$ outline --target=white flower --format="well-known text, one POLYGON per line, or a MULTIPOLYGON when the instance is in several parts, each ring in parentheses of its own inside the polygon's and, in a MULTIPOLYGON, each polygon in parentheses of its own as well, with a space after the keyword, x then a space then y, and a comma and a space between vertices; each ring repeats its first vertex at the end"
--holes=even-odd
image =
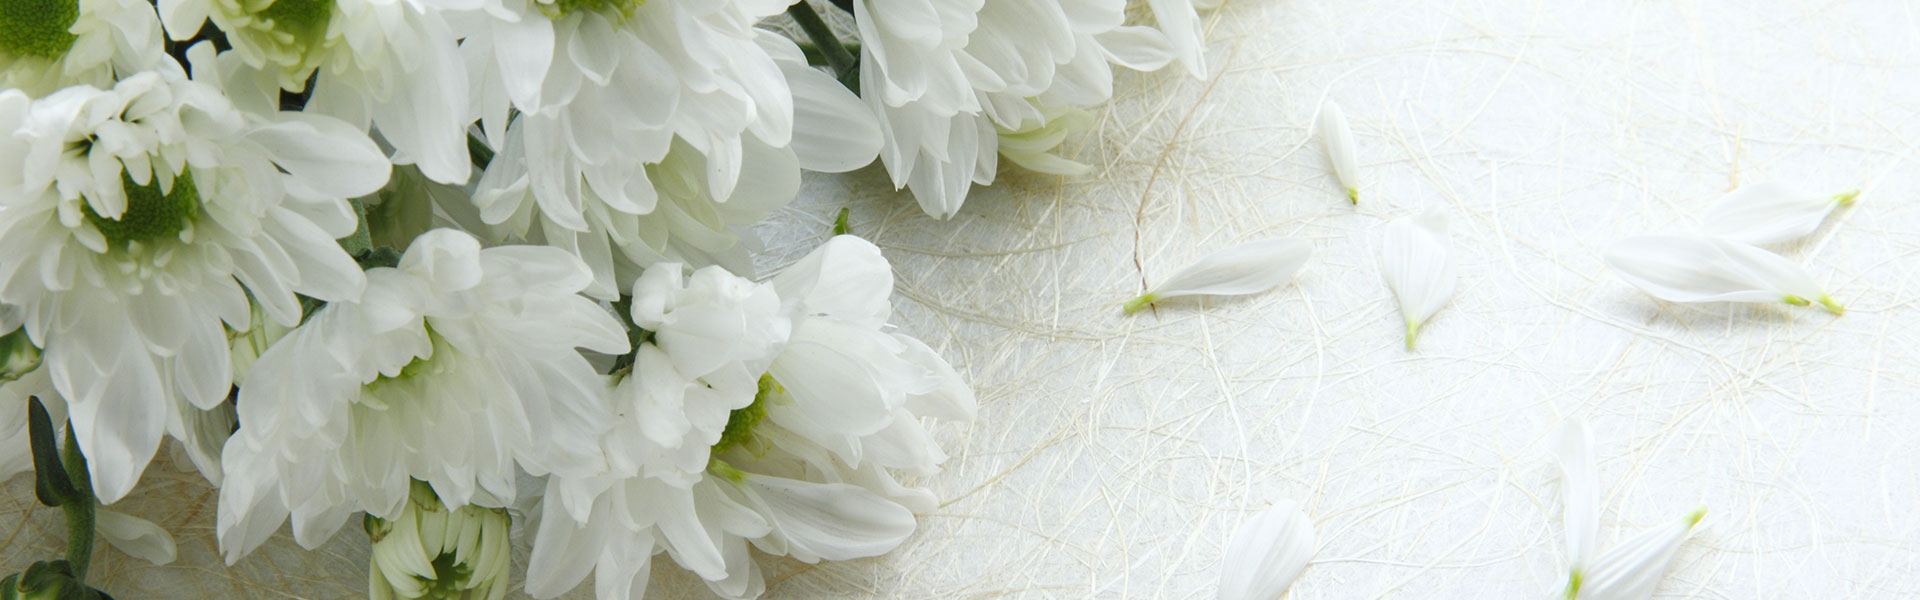
POLYGON ((233 46, 221 65, 229 90, 237 103, 253 112, 269 113, 278 110, 279 91, 302 92, 317 74, 305 112, 338 117, 366 131, 370 124, 394 150, 393 162, 418 165, 431 179, 461 184, 471 175, 466 132, 470 120, 468 75, 457 54, 457 40, 442 16, 443 7, 468 4, 454 0, 158 0, 157 7, 168 34, 176 41, 190 40, 209 19, 233 46))
POLYGON ((1755 245, 1777 243, 1799 238, 1815 231, 1830 213, 1840 207, 1850 205, 1859 195, 1857 189, 1828 196, 1811 194, 1774 182, 1762 182, 1741 187, 1717 200, 1702 218, 1699 231, 1704 234, 1755 245))
POLYGON ((920 341, 881 330, 890 312, 891 272, 877 248, 860 239, 840 235, 766 284, 753 284, 715 269, 701 270, 682 288, 678 265, 655 265, 635 287, 634 317, 645 328, 659 327, 614 395, 620 422, 607 434, 608 454, 638 457, 645 464, 619 465, 612 479, 551 477, 528 574, 528 592, 541 598, 561 595, 593 572, 601 600, 630 598, 644 591, 656 545, 707 581, 713 592, 729 598, 756 598, 765 588, 748 547, 809 562, 876 556, 901 543, 916 528, 913 512, 934 507, 929 493, 900 485, 890 470, 930 474, 945 457, 921 422, 922 417, 971 418, 973 395, 950 367, 920 341), (584 490, 597 494, 579 511, 568 500, 584 490), (767 310, 777 293, 779 310, 767 310))
POLYGON ((141 0, 8 0, 0 10, 0 89, 18 89, 35 98, 75 84, 109 88, 117 78, 153 68, 161 61, 169 61, 163 49, 160 27, 151 4, 141 0))
POLYGON ((1308 565, 1315 548, 1316 534, 1312 523, 1296 503, 1290 500, 1281 500, 1266 510, 1242 523, 1235 531, 1225 550, 1218 598, 1222 600, 1277 600, 1308 565))
POLYGON ((1244 295, 1262 292, 1289 280, 1305 263, 1312 250, 1311 242, 1294 238, 1280 237, 1245 243, 1216 252, 1176 272, 1148 291, 1126 302, 1123 308, 1129 314, 1153 303, 1177 297, 1197 295, 1244 295))
POLYGON ((1383 275, 1399 302, 1406 329, 1405 342, 1408 349, 1413 349, 1419 328, 1449 301, 1454 292, 1457 281, 1457 267, 1448 250, 1445 213, 1437 208, 1418 216, 1398 219, 1388 224, 1380 248, 1380 257, 1383 275))
MULTIPOLYGON (((727 5, 694 7, 683 0, 656 0, 643 5, 616 30, 600 12, 580 11, 552 23, 536 10, 512 28, 496 22, 493 40, 468 38, 468 59, 490 65, 524 57, 540 44, 504 33, 531 27, 558 27, 555 49, 569 36, 602 35, 600 42, 629 50, 620 70, 596 79, 576 72, 589 66, 555 56, 545 81, 570 73, 577 89, 570 102, 531 112, 524 109, 506 126, 508 98, 516 72, 497 68, 486 80, 507 79, 506 90, 488 91, 483 107, 489 136, 498 136, 500 151, 479 182, 473 199, 493 241, 518 240, 561 247, 582 258, 595 272, 591 295, 608 299, 627 288, 643 267, 662 261, 720 264, 743 271, 749 264, 741 244, 743 228, 790 201, 799 190, 799 169, 845 171, 871 163, 880 146, 879 128, 853 94, 823 73, 807 66, 799 48, 782 36, 742 27, 758 18, 727 5), (725 54, 686 56, 678 34, 709 36, 734 56, 725 68, 705 64, 725 54), (665 55, 674 63, 643 71, 665 55), (644 95, 650 102, 630 101, 644 95)), ((576 46, 600 38, 574 37, 576 46)))
POLYGON ((1759 303, 1782 302, 1802 307, 1816 301, 1836 316, 1844 311, 1802 267, 1779 255, 1750 245, 1718 238, 1680 235, 1652 235, 1629 238, 1617 242, 1607 250, 1605 260, 1622 278, 1652 295, 1672 302, 1742 302, 1759 303))
POLYGON ((364 525, 372 544, 369 571, 369 597, 374 600, 433 598, 437 600, 500 600, 509 588, 507 577, 512 547, 509 537, 509 518, 505 509, 472 506, 448 507, 436 497, 430 485, 413 480, 404 510, 393 520, 366 515, 364 525))
POLYGON ((1357 205, 1359 190, 1357 151, 1352 132, 1343 110, 1337 103, 1329 98, 1323 106, 1317 121, 1317 130, 1331 163, 1334 174, 1351 201, 1357 205))
POLYGON ((625 331, 609 312, 578 294, 591 278, 579 261, 552 248, 521 246, 481 249, 472 236, 443 228, 418 237, 395 266, 370 269, 364 300, 330 303, 258 358, 239 397, 241 427, 225 447, 217 534, 229 564, 258 546, 291 514, 296 540, 310 549, 326 541, 354 510, 392 521, 403 510, 412 480, 425 481, 448 506, 502 506, 514 498, 516 472, 590 474, 607 468, 595 440, 608 421, 603 380, 576 348, 619 355, 628 349, 625 331))
POLYGON ((356 298, 365 283, 359 269, 334 240, 355 230, 354 215, 344 198, 370 193, 385 182, 389 165, 366 135, 335 119, 290 112, 257 117, 236 111, 216 88, 186 79, 176 69, 130 76, 109 91, 77 86, 31 102, 16 90, 0 94, 1 157, 17 167, 0 174, 4 210, 0 210, 0 253, 17 259, 0 262, 0 300, 23 311, 26 331, 42 349, 54 385, 70 404, 76 434, 89 459, 95 491, 110 504, 131 489, 157 447, 163 430, 193 445, 182 411, 212 408, 227 399, 233 377, 224 327, 242 331, 251 327, 249 297, 273 320, 292 325, 302 316, 296 293, 327 301, 356 298))
POLYGON ((1705 513, 1705 507, 1695 509, 1676 521, 1644 532, 1620 543, 1605 553, 1595 556, 1600 497, 1590 430, 1582 420, 1571 419, 1554 435, 1553 451, 1561 469, 1569 563, 1568 582, 1563 595, 1566 600, 1645 600, 1653 594, 1678 548, 1705 513))

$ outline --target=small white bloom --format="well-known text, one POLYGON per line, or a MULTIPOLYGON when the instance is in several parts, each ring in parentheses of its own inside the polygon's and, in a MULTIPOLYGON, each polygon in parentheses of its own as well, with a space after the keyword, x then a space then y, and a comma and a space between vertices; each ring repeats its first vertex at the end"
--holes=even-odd
POLYGON ((238 403, 242 426, 225 446, 217 534, 229 565, 259 545, 291 515, 296 541, 311 549, 326 541, 355 510, 390 520, 401 514, 413 480, 425 481, 447 505, 500 507, 516 498, 516 473, 586 475, 607 469, 596 440, 609 421, 604 381, 576 348, 621 355, 629 348, 624 329, 608 311, 578 294, 592 279, 585 266, 559 249, 531 246, 485 248, 465 233, 440 228, 416 238, 396 266, 370 269, 364 299, 329 303, 255 361, 238 403))
POLYGON ((385 183, 390 167, 372 140, 343 121, 300 113, 247 113, 237 110, 216 87, 186 77, 175 64, 170 69, 134 74, 107 91, 78 85, 31 102, 18 91, 0 92, 0 155, 16 166, 0 174, 0 254, 14 259, 0 262, 0 300, 21 310, 27 332, 42 349, 53 383, 70 405, 77 438, 87 454, 95 490, 103 501, 114 502, 132 488, 157 448, 163 432, 190 442, 180 410, 210 409, 228 399, 233 370, 225 330, 251 328, 250 300, 274 320, 291 325, 302 316, 296 294, 329 301, 356 297, 366 280, 335 240, 354 231, 355 219, 345 198, 371 193, 385 183))
POLYGON ((1774 182, 1764 182, 1743 186, 1724 196, 1710 207, 1702 218, 1699 229, 1700 233, 1755 245, 1777 243, 1799 238, 1816 231, 1826 217, 1836 209, 1850 204, 1860 195, 1856 189, 1828 196, 1808 193, 1774 182))
POLYGON ((412 599, 459 600, 498 600, 505 597, 509 584, 507 579, 512 548, 509 533, 510 519, 505 509, 472 506, 448 507, 435 495, 430 484, 413 480, 407 505, 395 519, 385 519, 367 514, 363 525, 371 541, 371 558, 369 562, 369 597, 373 600, 412 599))
POLYGON ((1330 99, 1323 106, 1317 122, 1317 129, 1337 179, 1352 202, 1356 204, 1359 193, 1358 164, 1356 143, 1344 112, 1337 103, 1330 99))
POLYGON ((1750 245, 1718 238, 1682 235, 1652 235, 1622 239, 1607 250, 1604 260, 1624 279, 1650 294, 1669 301, 1686 303, 1715 302, 1786 303, 1802 307, 1816 301, 1833 314, 1841 314, 1845 309, 1827 294, 1805 269, 1780 255, 1750 245))
POLYGON ((161 27, 151 4, 141 0, 8 0, 0 11, 0 89, 18 89, 38 98, 72 85, 111 87, 116 79, 149 69, 167 58, 162 45, 161 27))
POLYGON ((1596 556, 1600 494, 1591 432, 1584 420, 1569 419, 1555 434, 1551 445, 1562 473, 1562 488, 1569 563, 1569 573, 1563 596, 1564 600, 1645 600, 1652 595, 1678 548, 1705 513, 1705 507, 1697 508, 1680 519, 1637 535, 1596 556))
POLYGON ((1129 314, 1156 302, 1177 297, 1197 295, 1242 295, 1258 293, 1274 287, 1288 280, 1304 265, 1312 250, 1311 242, 1294 238, 1280 237, 1246 243, 1216 252, 1178 271, 1145 293, 1126 302, 1123 308, 1129 314))
POLYGON ((1312 523, 1296 503, 1290 500, 1283 500, 1241 524, 1230 539, 1225 551, 1218 597, 1222 600, 1278 600, 1307 566, 1315 549, 1316 533, 1312 523))
POLYGON ((1399 301, 1406 328, 1405 341, 1408 350, 1413 349, 1419 328, 1449 301, 1454 292, 1457 281, 1457 267, 1448 250, 1445 213, 1436 208, 1420 216, 1398 219, 1387 225, 1380 252, 1383 275, 1399 301))

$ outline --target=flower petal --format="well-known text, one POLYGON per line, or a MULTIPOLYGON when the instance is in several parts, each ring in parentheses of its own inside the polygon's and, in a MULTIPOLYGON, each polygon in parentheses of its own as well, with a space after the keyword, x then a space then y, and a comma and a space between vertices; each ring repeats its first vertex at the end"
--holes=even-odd
POLYGON ((911 511, 864 488, 846 483, 819 483, 759 475, 748 475, 744 482, 759 510, 773 525, 773 535, 785 539, 790 557, 809 563, 821 560, 847 560, 880 555, 895 548, 914 531, 916 524, 911 511))
POLYGON ((1584 421, 1570 418, 1556 433, 1553 440, 1553 451, 1561 469, 1564 506, 1564 522, 1570 567, 1574 573, 1582 573, 1594 555, 1598 521, 1599 492, 1591 432, 1584 421))
POLYGON ((1622 239, 1607 250, 1605 260, 1621 277, 1650 294, 1674 302, 1785 302, 1798 305, 1819 301, 1837 315, 1843 309, 1830 298, 1802 267, 1781 256, 1753 246, 1716 238, 1679 235, 1655 235, 1622 239))
POLYGON ((1457 268, 1447 249, 1446 214, 1435 208, 1420 216, 1398 219, 1388 225, 1380 250, 1383 276, 1398 299, 1406 327, 1406 344, 1409 351, 1413 348, 1419 327, 1446 304, 1455 292, 1457 280, 1457 268))
POLYGON ((96 529, 105 540, 124 553, 157 566, 171 563, 176 558, 176 547, 173 539, 167 531, 150 521, 103 508, 98 508, 95 513, 96 529))
POLYGON ((1318 134, 1321 138, 1336 177, 1343 187, 1352 202, 1357 203, 1359 191, 1356 143, 1344 112, 1337 103, 1329 99, 1322 108, 1317 123, 1318 134))
POLYGON ((1771 244, 1799 238, 1814 232, 1834 209, 1851 203, 1858 195, 1857 190, 1829 196, 1808 193, 1774 182, 1763 182, 1742 187, 1724 196, 1712 205, 1703 216, 1699 232, 1749 244, 1771 244))
POLYGON ((1651 597, 1680 546, 1706 512, 1706 507, 1699 507, 1678 519, 1630 538, 1593 561, 1576 596, 1577 600, 1645 600, 1651 597))
POLYGON ((1265 511, 1242 523, 1230 539, 1225 551, 1218 597, 1222 600, 1275 600, 1281 596, 1306 567, 1314 552, 1316 535, 1313 525, 1296 503, 1290 500, 1281 500, 1265 511))
POLYGON ((1180 270, 1144 294, 1128 302, 1125 307, 1127 312, 1134 312, 1150 303, 1171 298, 1194 295, 1242 295, 1262 292, 1288 280, 1302 267, 1313 249, 1309 241, 1293 238, 1281 237, 1247 243, 1216 252, 1180 270))

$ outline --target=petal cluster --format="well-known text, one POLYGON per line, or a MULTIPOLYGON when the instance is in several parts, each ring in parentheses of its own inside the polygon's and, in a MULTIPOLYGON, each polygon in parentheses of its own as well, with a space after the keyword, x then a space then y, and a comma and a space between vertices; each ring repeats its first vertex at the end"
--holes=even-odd
POLYGON ((1596 555, 1600 495, 1593 449, 1593 436, 1583 420, 1573 419, 1564 424, 1551 441, 1561 471, 1569 570, 1563 597, 1567 600, 1644 600, 1652 596, 1678 549, 1705 514, 1705 507, 1694 509, 1678 519, 1635 535, 1596 555))
POLYGON ((1843 314, 1845 308, 1830 296, 1804 267, 1779 254, 1759 246, 1800 239, 1818 229, 1832 211, 1851 204, 1859 194, 1855 190, 1829 196, 1809 194, 1771 182, 1744 186, 1723 197, 1710 207, 1696 233, 1637 236, 1616 242, 1606 251, 1605 262, 1629 283, 1661 299, 1676 302, 1781 302, 1802 307, 1817 303, 1835 315, 1843 314))

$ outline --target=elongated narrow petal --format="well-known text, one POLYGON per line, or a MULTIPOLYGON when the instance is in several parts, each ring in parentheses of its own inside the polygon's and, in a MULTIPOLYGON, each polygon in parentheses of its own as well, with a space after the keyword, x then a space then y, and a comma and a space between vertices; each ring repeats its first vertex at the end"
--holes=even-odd
POLYGON ((1335 175, 1352 202, 1357 203, 1359 189, 1356 143, 1344 112, 1337 103, 1329 99, 1322 109, 1317 122, 1318 133, 1325 147, 1335 175))
POLYGON ((1408 349, 1413 349, 1419 328, 1449 301, 1456 289, 1457 268, 1448 251, 1445 213, 1436 209, 1419 216, 1399 219, 1387 225, 1380 251, 1383 276, 1398 300, 1406 329, 1405 343, 1408 349))
POLYGON ((176 557, 175 542, 169 533, 153 522, 104 508, 97 508, 95 515, 97 529, 101 536, 117 549, 131 556, 145 560, 156 566, 170 564, 176 557))
POLYGON ((1281 237, 1247 243, 1214 253, 1177 272, 1155 287, 1125 304, 1126 313, 1134 312, 1153 302, 1182 296, 1201 295, 1243 295, 1262 292, 1288 280, 1302 267, 1312 250, 1312 244, 1305 240, 1281 237))
POLYGON ((1706 507, 1699 507, 1678 519, 1630 538, 1594 560, 1587 572, 1584 584, 1578 591, 1577 600, 1644 600, 1651 597, 1681 545, 1706 512, 1706 507))
POLYGON ((1651 295, 1674 302, 1782 302, 1803 306, 1818 300, 1830 313, 1839 314, 1845 310, 1827 294, 1802 267, 1779 255, 1750 245, 1713 237, 1674 235, 1655 235, 1623 239, 1608 249, 1604 260, 1623 278, 1651 295))
POLYGON ((1596 465, 1591 432, 1583 420, 1569 419, 1554 436, 1553 450, 1562 472, 1562 490, 1565 506, 1563 519, 1565 528, 1570 569, 1568 596, 1572 598, 1579 589, 1595 552, 1595 542, 1598 530, 1599 496, 1596 465))
POLYGON ((1316 545, 1316 534, 1312 524, 1296 503, 1290 500, 1282 500, 1263 512, 1244 522, 1231 537, 1225 551, 1218 597, 1222 600, 1274 600, 1280 597, 1307 566, 1316 545))
POLYGON ((1773 182, 1763 182, 1742 187, 1724 196, 1708 209, 1699 227, 1701 233, 1750 244, 1771 244, 1799 238, 1814 232, 1834 209, 1852 203, 1859 193, 1857 189, 1832 195, 1813 194, 1773 182))

